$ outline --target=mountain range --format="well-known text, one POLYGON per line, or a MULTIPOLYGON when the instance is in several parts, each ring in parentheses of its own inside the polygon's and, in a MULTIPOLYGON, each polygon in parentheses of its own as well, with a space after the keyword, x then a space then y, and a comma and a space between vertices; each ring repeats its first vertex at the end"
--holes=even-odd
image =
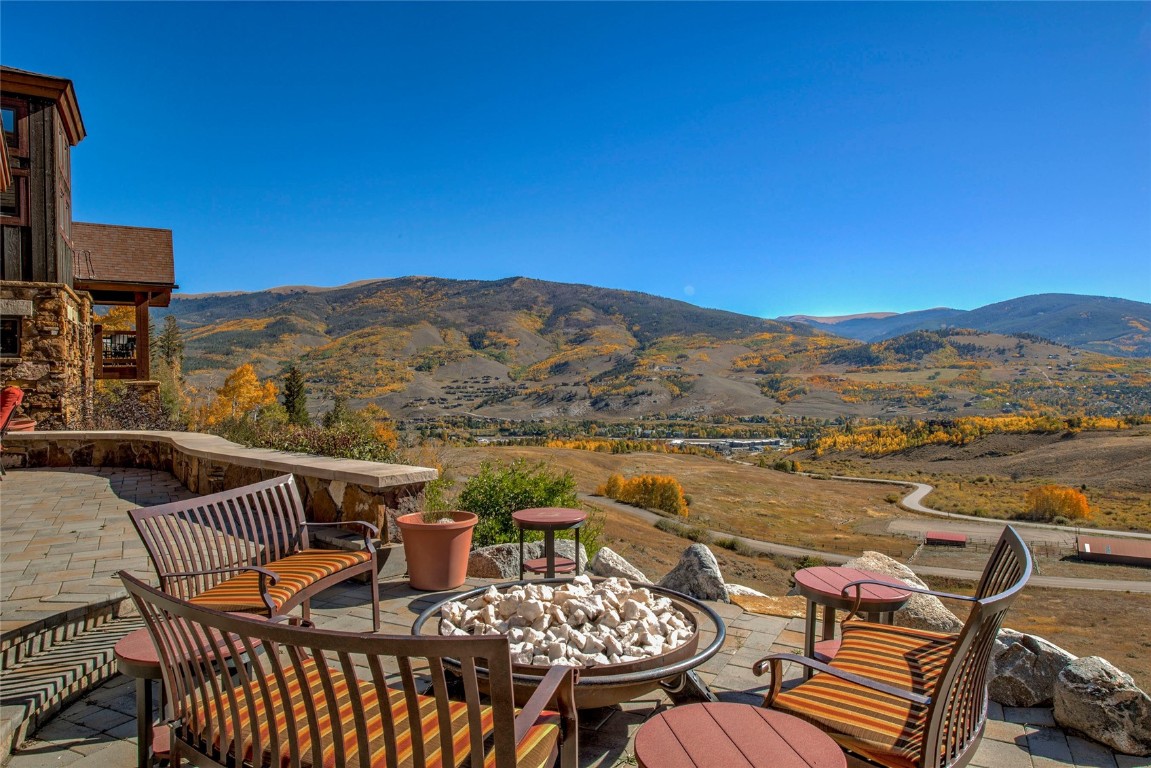
MULTIPOLYGON (((325 288, 295 286, 250 293, 176 295, 167 311, 175 315, 186 337, 185 373, 192 385, 206 393, 241 363, 252 362, 262 376, 279 376, 287 362, 296 361, 309 381, 315 412, 326 408, 322 400, 341 393, 357 404, 374 403, 407 420, 464 416, 503 419, 630 419, 648 416, 686 418, 780 414, 801 417, 876 416, 997 413, 1040 404, 1107 414, 1151 410, 1151 359, 1117 357, 1088 351, 1086 345, 1108 344, 1134 354, 1148 346, 1149 305, 1089 297, 1028 297, 996 306, 1002 322, 1023 317, 1031 305, 1037 322, 1016 332, 963 330, 941 321, 935 328, 887 332, 925 313, 844 319, 785 318, 770 320, 705 308, 648 294, 522 278, 488 281, 406 277, 325 288), (864 342, 839 335, 872 321, 891 322, 886 331, 872 327, 876 340, 864 342), (1082 349, 1040 337, 1042 331, 1080 340, 1082 349)), ((998 312, 983 307, 962 317, 994 317, 998 312)))
POLYGON ((989 332, 1013 334, 1027 333, 1072 346, 1114 356, 1151 357, 1151 304, 1115 298, 1066 294, 1037 294, 991 304, 972 310, 938 308, 902 313, 878 313, 826 318, 798 315, 778 318, 782 321, 797 322, 844 337, 869 342, 887 339, 916 330, 931 330, 947 328, 966 328, 989 332))

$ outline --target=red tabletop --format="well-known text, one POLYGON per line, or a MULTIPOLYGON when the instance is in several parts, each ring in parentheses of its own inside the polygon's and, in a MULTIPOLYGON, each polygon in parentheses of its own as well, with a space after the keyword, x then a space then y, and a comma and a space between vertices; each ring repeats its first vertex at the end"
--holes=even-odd
POLYGON ((149 679, 159 679, 162 674, 156 649, 146 628, 141 628, 127 635, 117 642, 114 648, 114 655, 118 662, 121 672, 133 677, 149 679))
POLYGON ((846 768, 845 754, 831 738, 814 726, 790 715, 748 704, 724 702, 711 702, 673 707, 654 716, 641 727, 635 738, 634 751, 639 765, 650 768, 846 768))
POLYGON ((821 566, 799 570, 794 576, 799 593, 805 597, 820 604, 840 609, 849 609, 854 605, 857 592, 855 587, 850 588, 845 596, 843 589, 850 582, 865 579, 874 579, 886 582, 893 586, 865 585, 860 588, 862 596, 859 609, 868 613, 880 613, 898 610, 912 594, 898 587, 907 587, 904 583, 892 577, 877 573, 853 568, 821 566))
POLYGON ((533 508, 516 511, 512 513, 513 519, 520 527, 533 530, 557 530, 575 527, 584 523, 587 518, 587 513, 583 510, 564 508, 533 508))

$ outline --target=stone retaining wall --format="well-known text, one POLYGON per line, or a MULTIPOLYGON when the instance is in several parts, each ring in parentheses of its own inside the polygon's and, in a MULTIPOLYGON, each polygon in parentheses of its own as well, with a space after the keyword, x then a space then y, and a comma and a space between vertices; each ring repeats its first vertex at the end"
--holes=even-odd
POLYGON ((16 318, 19 326, 19 356, 0 356, 0 378, 5 386, 16 385, 26 391, 22 411, 43 427, 64 428, 77 425, 86 417, 85 408, 90 409, 94 372, 94 352, 91 325, 93 304, 86 293, 77 293, 64 284, 0 281, 0 313, 9 319, 16 318))
POLYGON ((363 520, 379 526, 384 544, 399 540, 388 523, 401 506, 419 501, 425 484, 436 478, 437 471, 429 468, 340 459, 243 447, 216 436, 199 433, 132 431, 47 432, 11 433, 4 438, 4 458, 6 465, 24 467, 134 467, 169 472, 195 494, 211 494, 289 473, 295 475, 310 520, 323 522, 332 521, 363 520))

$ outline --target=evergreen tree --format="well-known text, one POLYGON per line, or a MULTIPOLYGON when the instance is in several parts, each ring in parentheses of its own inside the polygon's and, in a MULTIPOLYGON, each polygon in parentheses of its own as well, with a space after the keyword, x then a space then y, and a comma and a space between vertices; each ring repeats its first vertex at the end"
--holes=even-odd
POLYGON ((325 428, 331 428, 336 427, 348 421, 351 416, 351 412, 347 404, 347 398, 338 394, 333 396, 332 400, 333 406, 331 410, 324 415, 322 423, 325 428))
POLYGON ((282 401, 290 423, 302 426, 309 426, 311 422, 306 406, 307 388, 304 377, 297 365, 293 362, 285 370, 282 401))
POLYGON ((154 335, 153 354, 154 358, 164 362, 171 371, 178 377, 180 376, 184 354, 184 341, 176 319, 172 314, 165 317, 163 329, 158 335, 154 335))

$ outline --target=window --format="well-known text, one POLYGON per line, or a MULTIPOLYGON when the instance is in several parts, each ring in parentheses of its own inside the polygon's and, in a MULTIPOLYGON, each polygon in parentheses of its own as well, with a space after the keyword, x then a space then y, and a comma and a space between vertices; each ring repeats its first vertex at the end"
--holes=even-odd
POLYGON ((29 224, 28 207, 28 169, 27 106, 24 102, 10 98, 4 98, 0 104, 0 120, 2 124, 4 139, 8 151, 12 182, 9 188, 0 193, 0 224, 22 226, 29 224))
POLYGON ((0 357, 20 357, 21 321, 20 317, 2 317, 0 321, 0 357))
POLYGON ((27 140, 27 118, 28 110, 25 102, 11 98, 4 98, 0 105, 0 121, 3 127, 4 140, 9 149, 9 156, 14 157, 27 157, 28 153, 27 140))
POLYGON ((3 131, 6 144, 13 149, 19 149, 19 144, 16 126, 17 119, 15 109, 11 107, 3 107, 0 111, 0 116, 2 116, 3 131))

